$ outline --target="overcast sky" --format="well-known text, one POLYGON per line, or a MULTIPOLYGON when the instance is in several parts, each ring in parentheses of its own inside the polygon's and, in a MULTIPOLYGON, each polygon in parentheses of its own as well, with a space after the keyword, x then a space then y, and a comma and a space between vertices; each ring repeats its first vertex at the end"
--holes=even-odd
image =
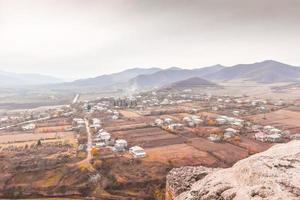
POLYGON ((175 66, 189 68, 201 67, 216 64, 232 65, 240 63, 249 63, 268 59, 272 59, 300 66, 300 0, 153 0, 8 0, 0 0, 0 70, 16 72, 39 73, 70 78, 81 78, 119 71, 127 68, 138 67, 160 67, 165 68, 175 66))

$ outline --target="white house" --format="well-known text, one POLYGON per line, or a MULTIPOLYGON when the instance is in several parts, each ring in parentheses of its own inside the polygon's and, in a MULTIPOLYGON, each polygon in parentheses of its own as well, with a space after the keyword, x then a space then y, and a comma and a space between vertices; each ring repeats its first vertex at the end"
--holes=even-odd
POLYGON ((223 118, 217 118, 216 120, 217 124, 222 125, 226 124, 227 122, 227 120, 223 118))
POLYGON ((156 126, 162 126, 163 122, 164 121, 160 119, 156 119, 154 123, 156 126))
POLYGON ((239 132, 235 129, 231 128, 227 128, 226 130, 225 128, 225 133, 229 133, 236 134, 239 132))
POLYGON ((219 135, 214 134, 210 134, 210 136, 208 138, 209 140, 214 142, 218 142, 222 140, 222 137, 219 135))
POLYGON ((119 119, 119 116, 115 115, 114 116, 113 114, 112 119, 115 120, 119 119))
POLYGON ((110 133, 109 133, 105 131, 98 133, 97 137, 101 140, 104 141, 106 141, 110 140, 111 137, 110 133))
POLYGON ((234 111, 231 113, 235 116, 239 116, 240 115, 240 111, 234 111))
POLYGON ((170 103, 171 102, 167 99, 165 99, 159 104, 164 105, 169 105, 170 103))
POLYGON ((129 151, 133 156, 135 158, 141 158, 146 156, 146 153, 142 147, 138 146, 133 146, 135 147, 131 147, 129 150, 129 151))
POLYGON ((169 118, 165 118, 164 121, 165 124, 168 125, 172 123, 173 121, 173 120, 169 118))
POLYGON ((128 145, 126 140, 122 139, 119 139, 115 141, 114 149, 117 151, 125 151, 127 147, 127 145, 128 145))
POLYGON ((268 135, 268 141, 271 142, 279 142, 283 139, 282 138, 281 134, 273 133, 275 134, 272 134, 268 135))
POLYGON ((183 130, 183 128, 184 128, 182 124, 176 123, 174 124, 172 124, 168 125, 169 130, 175 131, 176 130, 183 130))

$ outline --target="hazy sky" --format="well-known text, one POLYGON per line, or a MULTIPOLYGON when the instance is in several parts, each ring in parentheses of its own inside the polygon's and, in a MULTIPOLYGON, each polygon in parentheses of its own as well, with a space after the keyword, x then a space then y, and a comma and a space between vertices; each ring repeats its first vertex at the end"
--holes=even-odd
POLYGON ((0 70, 19 72, 30 72, 48 74, 60 77, 73 77, 80 78, 114 72, 133 67, 160 67, 165 68, 174 66, 190 68, 201 67, 216 64, 232 65, 240 63, 249 63, 269 59, 273 59, 295 65, 300 66, 300 0, 157 0, 12 0, 0 0, 0 70))

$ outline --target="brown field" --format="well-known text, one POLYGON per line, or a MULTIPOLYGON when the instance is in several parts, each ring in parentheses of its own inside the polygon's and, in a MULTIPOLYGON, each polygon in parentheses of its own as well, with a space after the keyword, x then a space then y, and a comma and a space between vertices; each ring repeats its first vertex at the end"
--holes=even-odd
POLYGON ((272 143, 268 143, 257 141, 258 140, 248 138, 244 136, 241 136, 240 139, 240 141, 236 143, 234 143, 234 145, 247 149, 251 154, 254 153, 258 153, 266 150, 272 146, 273 145, 272 143))
POLYGON ((232 165, 239 160, 245 158, 249 155, 247 149, 243 148, 227 143, 218 143, 212 142, 208 140, 200 138, 195 138, 188 141, 188 144, 200 151, 204 151, 209 153, 215 157, 219 160, 227 164, 228 165, 232 165))
POLYGON ((124 139, 128 141, 129 146, 139 145, 145 148, 155 147, 167 145, 178 144, 184 143, 185 139, 175 135, 162 130, 160 128, 154 127, 150 127, 152 128, 134 129, 136 130, 121 131, 113 132, 112 134, 114 138, 124 139))
POLYGON ((186 144, 177 144, 175 145, 171 145, 153 148, 147 148, 146 150, 148 157, 144 160, 163 162, 163 163, 167 163, 171 162, 177 165, 197 165, 214 166, 216 165, 218 161, 215 157, 204 151, 200 151, 193 147, 186 144))
POLYGON ((140 123, 136 124, 122 125, 117 125, 106 127, 105 126, 105 130, 110 131, 108 132, 121 131, 132 130, 144 128, 149 127, 149 124, 145 123, 140 123))
POLYGON ((119 111, 124 117, 131 118, 137 118, 142 116, 137 113, 133 111, 125 110, 121 110, 119 111))
POLYGON ((12 134, 0 135, 0 144, 10 143, 27 142, 32 141, 36 141, 40 139, 44 140, 61 138, 68 139, 73 139, 74 137, 74 132, 55 132, 51 133, 40 133, 36 134, 26 133, 12 134))
POLYGON ((130 118, 114 120, 110 120, 106 121, 104 120, 105 127, 110 127, 119 126, 135 124, 146 123, 151 123, 153 122, 155 118, 151 117, 138 117, 136 118, 130 118))
POLYGON ((262 114, 251 116, 248 118, 250 119, 257 123, 265 125, 271 125, 275 127, 279 128, 283 130, 289 130, 293 133, 298 133, 300 130, 300 122, 299 124, 300 118, 300 112, 293 111, 287 110, 278 110, 278 111, 267 113, 264 119, 264 115, 262 114))
POLYGON ((38 122, 36 125, 38 127, 43 127, 47 126, 45 127, 52 126, 59 126, 70 125, 71 123, 72 122, 68 119, 64 118, 53 118, 55 119, 50 119, 42 122, 38 122))
POLYGON ((60 126, 51 126, 39 127, 34 130, 34 133, 42 133, 57 132, 64 132, 66 128, 70 128, 73 126, 69 125, 64 125, 60 126))

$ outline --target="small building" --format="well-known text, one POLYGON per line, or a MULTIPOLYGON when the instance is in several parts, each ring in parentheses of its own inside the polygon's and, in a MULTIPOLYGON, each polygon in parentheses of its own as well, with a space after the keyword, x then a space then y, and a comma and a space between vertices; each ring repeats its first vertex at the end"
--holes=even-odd
POLYGON ((23 131, 27 131, 34 130, 36 127, 37 126, 33 123, 28 123, 30 124, 23 125, 22 128, 23 131))
POLYGON ((97 118, 93 118, 92 120, 93 124, 100 124, 101 122, 101 120, 97 118))
POLYGON ((210 137, 209 135, 208 140, 215 142, 218 142, 222 140, 222 136, 215 134, 210 134, 210 137))
POLYGON ((169 118, 165 118, 164 120, 164 124, 167 125, 169 125, 173 123, 173 120, 169 118))
POLYGON ((235 116, 239 116, 240 115, 240 111, 234 111, 231 113, 235 116))
POLYGON ((210 109, 213 111, 218 111, 220 109, 216 106, 214 106, 210 109))
POLYGON ((119 119, 119 116, 118 115, 114 115, 113 114, 112 119, 115 120, 119 119))
POLYGON ((225 128, 225 135, 227 132, 228 136, 230 133, 230 135, 234 135, 238 133, 239 132, 235 129, 231 128, 227 128, 226 130, 225 128))
POLYGON ((185 129, 184 128, 182 124, 176 123, 177 124, 172 124, 168 125, 168 129, 172 131, 181 130, 185 129))
POLYGON ((293 140, 300 140, 300 134, 298 133, 296 134, 290 135, 290 139, 293 140))
POLYGON ((275 106, 284 106, 285 105, 284 101, 280 100, 280 101, 274 103, 275 106))
POLYGON ((264 125, 263 130, 268 132, 275 127, 268 125, 266 126, 265 127, 264 125))
POLYGON ((165 99, 159 104, 164 105, 169 105, 170 103, 171 102, 167 99, 165 99))
POLYGON ((273 128, 269 130, 269 133, 272 134, 280 134, 282 131, 276 128, 273 128))
POLYGON ((267 139, 268 135, 265 133, 260 131, 256 133, 255 134, 254 136, 256 140, 263 142, 267 141, 267 139))
POLYGON ((154 123, 154 125, 158 126, 162 126, 163 122, 164 121, 160 119, 156 119, 154 123))
POLYGON ((105 147, 106 144, 103 142, 99 142, 95 143, 96 148, 105 147))
POLYGON ((76 126, 78 127, 76 128, 80 128, 85 127, 85 121, 81 118, 75 118, 73 120, 73 124, 76 126))
POLYGON ((227 120, 223 118, 217 118, 216 121, 218 125, 223 125, 227 123, 227 120))
POLYGON ((110 133, 109 133, 105 131, 101 132, 99 132, 97 136, 97 138, 98 138, 102 141, 108 142, 106 141, 110 140, 111 136, 110 133))
POLYGON ((125 151, 127 147, 127 145, 128 145, 126 140, 122 139, 119 139, 115 141, 115 143, 114 147, 115 151, 125 151))
POLYGON ((194 127, 199 125, 203 123, 203 120, 198 117, 199 116, 193 115, 191 116, 185 117, 184 116, 183 121, 187 126, 192 127, 194 127))
POLYGON ((131 147, 129 150, 129 151, 133 156, 135 158, 142 158, 146 156, 146 153, 142 147, 138 146, 133 146, 135 147, 131 147))
POLYGON ((226 140, 232 138, 236 136, 237 135, 232 132, 225 132, 224 135, 224 139, 226 140))
POLYGON ((282 138, 281 134, 273 133, 275 134, 271 134, 267 136, 269 137, 266 139, 270 142, 281 142, 282 138))

